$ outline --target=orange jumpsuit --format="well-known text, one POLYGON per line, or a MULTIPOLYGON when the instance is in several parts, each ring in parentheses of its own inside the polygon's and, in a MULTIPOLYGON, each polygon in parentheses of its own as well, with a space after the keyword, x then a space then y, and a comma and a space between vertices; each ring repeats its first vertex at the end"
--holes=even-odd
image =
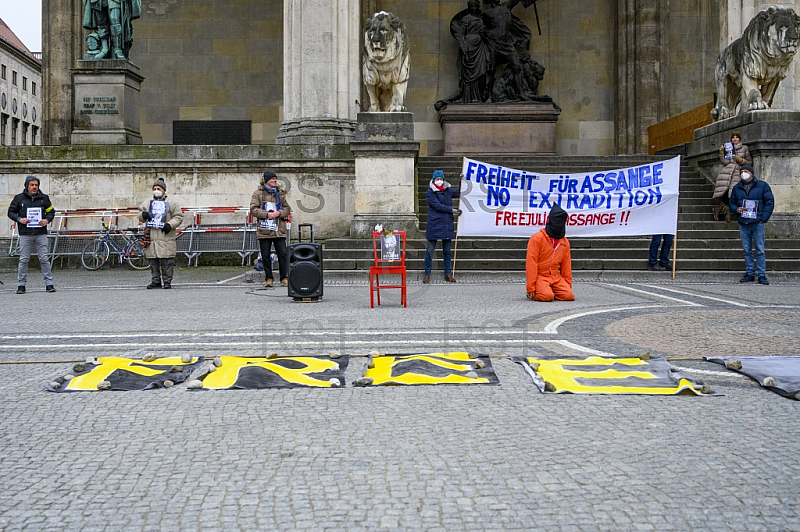
POLYGON ((557 240, 555 248, 544 228, 531 236, 528 243, 526 265, 526 292, 534 292, 534 301, 550 302, 555 299, 565 301, 574 301, 574 294, 572 290, 571 254, 569 240, 565 237, 557 240))

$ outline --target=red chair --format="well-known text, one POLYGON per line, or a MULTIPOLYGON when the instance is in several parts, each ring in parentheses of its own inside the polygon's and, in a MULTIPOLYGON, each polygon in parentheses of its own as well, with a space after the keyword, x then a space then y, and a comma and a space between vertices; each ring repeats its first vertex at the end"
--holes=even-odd
POLYGON ((403 307, 407 307, 406 267, 405 263, 406 251, 406 231, 395 231, 390 235, 386 235, 382 232, 373 231, 374 266, 370 267, 370 298, 371 308, 374 308, 374 297, 377 293, 377 301, 380 306, 380 289, 401 289, 401 303, 403 307), (401 284, 380 284, 380 275, 401 275, 401 284), (391 241, 389 236, 394 237, 391 241))

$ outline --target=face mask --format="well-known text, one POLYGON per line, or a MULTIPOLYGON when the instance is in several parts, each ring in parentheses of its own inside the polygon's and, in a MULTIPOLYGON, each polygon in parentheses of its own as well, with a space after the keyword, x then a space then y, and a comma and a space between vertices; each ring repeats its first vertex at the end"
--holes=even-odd
POLYGON ((154 190, 153 193, 153 195, 155 199, 159 199, 163 197, 164 193, 160 190, 154 190))
POLYGON ((442 187, 444 183, 444 181, 440 179, 438 179, 434 181, 434 184, 438 187, 442 187))
POLYGON ((741 175, 742 180, 746 182, 750 180, 752 178, 752 174, 751 174, 747 172, 743 172, 741 175))

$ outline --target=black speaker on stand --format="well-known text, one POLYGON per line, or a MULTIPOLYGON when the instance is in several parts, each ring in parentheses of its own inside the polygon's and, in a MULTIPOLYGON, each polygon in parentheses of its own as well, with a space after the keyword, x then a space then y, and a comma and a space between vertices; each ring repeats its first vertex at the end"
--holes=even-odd
POLYGON ((322 297, 323 293, 323 250, 321 244, 313 242, 313 228, 311 224, 301 224, 298 228, 300 236, 304 226, 311 228, 311 242, 299 242, 288 246, 289 263, 288 282, 288 296, 294 298, 295 301, 315 301, 322 297))

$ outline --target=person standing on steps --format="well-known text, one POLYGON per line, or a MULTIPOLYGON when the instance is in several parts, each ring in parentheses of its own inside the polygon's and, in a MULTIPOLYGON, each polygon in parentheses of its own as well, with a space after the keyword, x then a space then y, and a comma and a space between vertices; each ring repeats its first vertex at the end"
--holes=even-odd
POLYGON ((426 228, 426 236, 427 242, 424 260, 425 273, 423 279, 424 284, 429 284, 432 267, 432 261, 437 241, 442 240, 444 278, 445 282, 457 282, 452 274, 452 263, 451 242, 455 235, 455 229, 454 218, 462 213, 459 209, 453 207, 453 199, 458 198, 461 193, 444 180, 444 172, 440 170, 435 170, 426 193, 426 201, 429 207, 426 228))
POLYGON ((652 236, 649 250, 648 265, 648 270, 653 271, 667 271, 671 266, 669 255, 671 249, 674 241, 674 235, 670 234, 659 234, 652 236), (659 246, 661 246, 661 251, 659 255, 659 246))
POLYGON ((731 191, 740 179, 740 170, 743 164, 752 166, 753 160, 748 147, 741 143, 741 136, 737 130, 731 133, 731 141, 720 146, 719 155, 722 167, 717 177, 712 199, 719 200, 719 204, 712 209, 715 220, 724 220, 731 223, 736 213, 729 210, 728 203, 731 191))

